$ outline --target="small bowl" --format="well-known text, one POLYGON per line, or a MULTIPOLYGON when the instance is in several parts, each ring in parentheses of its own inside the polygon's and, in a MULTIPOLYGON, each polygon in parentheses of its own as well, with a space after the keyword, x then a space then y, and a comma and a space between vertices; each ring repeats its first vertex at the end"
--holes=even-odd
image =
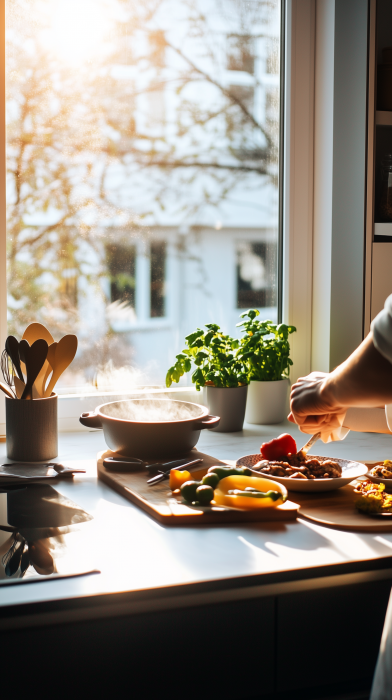
MULTIPOLYGON (((348 484, 352 481, 366 474, 368 467, 357 462, 338 458, 331 458, 341 466, 342 470, 342 476, 336 478, 307 480, 303 479, 293 479, 289 477, 280 477, 273 475, 269 475, 263 472, 257 470, 253 470, 252 467, 263 459, 260 454, 254 454, 252 455, 247 455, 237 460, 236 466, 245 466, 251 469, 254 475, 258 475, 282 484, 290 491, 303 492, 319 492, 336 490, 348 484)), ((310 455, 318 459, 325 459, 325 456, 310 455)))
MULTIPOLYGON (((385 478, 381 477, 376 477, 371 474, 370 469, 366 474, 367 478, 374 483, 379 484, 385 484, 385 491, 392 494, 392 479, 385 478)), ((384 462, 376 462, 371 464, 371 469, 375 466, 382 466, 384 462)), ((369 470, 369 468, 371 463, 367 463, 366 465, 369 470)))

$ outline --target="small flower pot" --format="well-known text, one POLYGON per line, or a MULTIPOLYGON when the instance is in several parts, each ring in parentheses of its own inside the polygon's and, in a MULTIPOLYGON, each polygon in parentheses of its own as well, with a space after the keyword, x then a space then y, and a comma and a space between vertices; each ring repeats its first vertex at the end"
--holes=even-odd
POLYGON ((286 418, 288 410, 287 401, 289 383, 289 379, 285 378, 277 381, 251 381, 249 386, 245 421, 252 424, 271 424, 280 423, 286 418))
POLYGON ((41 399, 27 400, 6 398, 6 440, 7 456, 10 460, 25 462, 40 462, 49 461, 57 457, 58 453, 57 395, 53 393, 51 397, 41 399))
POLYGON ((230 388, 220 388, 209 386, 204 387, 204 393, 205 402, 213 415, 220 416, 220 421, 218 427, 211 429, 216 432, 237 432, 242 430, 245 416, 248 386, 242 386, 230 388))

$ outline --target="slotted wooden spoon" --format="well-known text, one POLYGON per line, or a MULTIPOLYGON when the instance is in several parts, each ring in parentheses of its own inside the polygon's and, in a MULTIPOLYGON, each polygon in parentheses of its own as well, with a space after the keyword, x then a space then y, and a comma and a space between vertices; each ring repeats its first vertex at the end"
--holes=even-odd
POLYGON ((55 351, 54 364, 52 376, 46 389, 44 394, 45 398, 50 396, 59 378, 71 363, 75 356, 78 344, 77 336, 69 334, 63 337, 58 343, 55 351))
MULTIPOLYGON (((53 337, 47 328, 42 323, 34 322, 28 326, 24 332, 22 339, 26 340, 31 346, 37 339, 45 339, 49 347, 54 342, 53 337)), ((46 360, 38 376, 34 383, 40 398, 44 396, 44 390, 45 384, 44 379, 49 366, 48 360, 46 360)))

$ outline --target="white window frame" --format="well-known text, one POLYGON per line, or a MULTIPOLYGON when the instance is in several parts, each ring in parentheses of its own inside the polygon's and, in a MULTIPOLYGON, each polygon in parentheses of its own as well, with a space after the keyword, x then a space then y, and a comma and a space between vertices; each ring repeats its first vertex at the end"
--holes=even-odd
MULTIPOLYGON (((325 296, 321 292, 324 284, 331 286, 332 264, 324 248, 331 229, 328 219, 331 215, 332 201, 321 200, 321 193, 331 192, 331 163, 324 169, 320 164, 330 144, 330 121, 322 118, 325 109, 331 109, 331 81, 333 77, 333 19, 336 0, 282 0, 285 16, 285 74, 283 157, 284 162, 283 183, 283 228, 282 307, 283 321, 295 325, 299 331, 292 336, 293 380, 315 368, 329 372, 329 355, 323 351, 323 341, 329 338, 331 322, 326 320, 325 296), (324 86, 323 91, 315 90, 322 77, 324 86)), ((1 84, 0 137, 0 209, 2 213, 0 231, 0 343, 3 348, 7 332, 6 270, 6 206, 5 99, 5 0, 0 0, 1 84)), ((86 396, 61 396, 59 402, 59 430, 75 430, 79 428, 78 418, 79 414, 111 399, 115 395, 106 393, 94 394, 86 396)), ((171 393, 202 402, 202 395, 190 387, 171 389, 171 393)), ((5 433, 4 400, 0 400, 0 435, 5 433)))
MULTIPOLYGON (((309 182, 302 188, 301 196, 308 214, 306 218, 306 235, 304 236, 302 205, 298 206, 299 191, 289 184, 304 174, 299 161, 295 159, 294 142, 303 142, 303 147, 308 150, 309 170, 306 175, 307 181, 311 179, 311 141, 308 130, 303 123, 303 106, 299 100, 290 100, 293 90, 293 80, 302 83, 301 74, 306 68, 313 45, 312 30, 307 16, 308 8, 314 4, 314 0, 282 0, 286 5, 286 28, 287 46, 295 60, 296 70, 295 74, 286 67, 286 75, 291 75, 290 89, 287 89, 285 121, 286 125, 285 154, 290 164, 285 175, 285 187, 288 194, 285 203, 289 215, 285 219, 284 245, 286 249, 284 256, 284 268, 283 315, 285 320, 298 326, 301 330, 293 344, 293 356, 299 371, 296 375, 303 373, 308 366, 300 358, 310 356, 310 309, 302 310, 303 293, 307 295, 311 284, 311 261, 307 260, 308 269, 299 273, 295 266, 296 256, 307 250, 311 227, 310 223, 312 194, 309 182), (292 27, 295 33, 291 41, 292 27), (309 331, 302 331, 309 326, 309 331), (303 45, 304 35, 307 39, 303 45)), ((6 240, 6 136, 5 113, 5 0, 0 0, 0 100, 1 104, 0 115, 0 210, 2 212, 0 230, 0 346, 4 347, 7 330, 6 240)), ((81 412, 94 409, 97 405, 128 394, 102 392, 85 395, 59 396, 59 429, 65 431, 84 429, 77 420, 81 412)), ((203 402, 202 395, 192 387, 180 388, 158 391, 161 394, 173 394, 184 399, 203 402)), ((311 101, 313 97, 310 87, 312 72, 311 68, 304 93, 309 115, 312 111, 311 101)), ((5 401, 1 393, 0 408, 0 436, 5 434, 5 401)))

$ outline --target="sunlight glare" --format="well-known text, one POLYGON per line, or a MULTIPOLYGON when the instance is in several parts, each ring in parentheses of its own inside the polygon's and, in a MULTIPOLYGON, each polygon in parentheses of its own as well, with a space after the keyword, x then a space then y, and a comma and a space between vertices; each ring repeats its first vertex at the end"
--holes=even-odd
POLYGON ((44 34, 43 39, 53 52, 57 54, 60 59, 68 63, 77 64, 91 60, 98 55, 101 48, 103 39, 108 32, 110 21, 106 8, 101 0, 52 0, 49 4, 49 25, 44 34))

